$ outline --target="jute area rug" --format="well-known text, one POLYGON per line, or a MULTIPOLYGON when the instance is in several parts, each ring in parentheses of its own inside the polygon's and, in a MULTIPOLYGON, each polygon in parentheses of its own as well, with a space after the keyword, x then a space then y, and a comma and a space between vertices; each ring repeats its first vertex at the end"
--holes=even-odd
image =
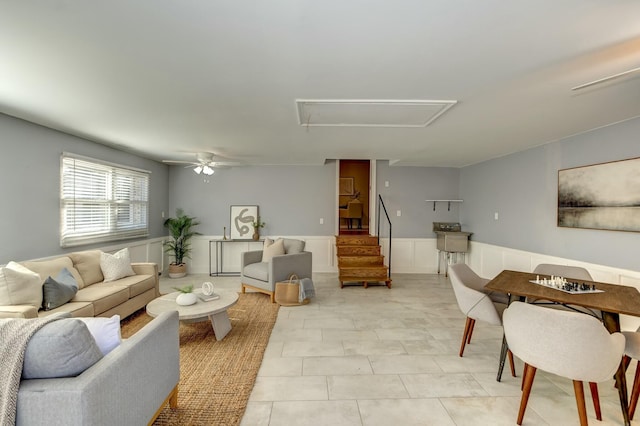
MULTIPOLYGON (((210 321, 188 324, 180 323, 180 376, 178 400, 178 408, 173 410, 166 406, 153 425, 238 425, 242 418, 278 312, 278 305, 270 302, 269 297, 256 293, 240 294, 237 304, 228 310, 233 330, 221 341, 216 342, 210 321)), ((142 310, 122 321, 122 338, 129 337, 153 319, 142 310)))

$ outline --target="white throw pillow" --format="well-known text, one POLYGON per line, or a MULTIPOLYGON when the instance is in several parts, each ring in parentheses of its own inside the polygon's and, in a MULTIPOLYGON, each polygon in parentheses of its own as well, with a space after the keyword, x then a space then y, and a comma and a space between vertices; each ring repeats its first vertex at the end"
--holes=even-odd
POLYGON ((99 348, 103 355, 107 355, 111 351, 121 344, 122 339, 121 336, 120 319, 120 315, 115 315, 110 318, 97 317, 93 318, 89 317, 84 317, 78 318, 85 323, 89 331, 95 340, 99 348))
POLYGON ((131 267, 130 257, 128 248, 125 248, 113 254, 101 252, 100 265, 104 278, 104 282, 108 282, 136 274, 131 267))
POLYGON ((274 242, 273 240, 267 238, 264 243, 262 258, 262 262, 269 262, 274 256, 283 255, 285 254, 284 247, 284 240, 280 239, 274 242))
POLYGON ((41 308, 43 295, 42 290, 43 281, 40 275, 15 262, 11 261, 4 267, 0 269, 0 305, 29 305, 33 306, 37 309, 41 308))

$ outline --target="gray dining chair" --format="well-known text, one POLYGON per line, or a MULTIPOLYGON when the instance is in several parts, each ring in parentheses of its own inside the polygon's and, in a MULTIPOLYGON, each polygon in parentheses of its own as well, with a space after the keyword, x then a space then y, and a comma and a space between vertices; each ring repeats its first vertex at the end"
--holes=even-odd
MULTIPOLYGON (((490 280, 479 277, 467 264, 461 263, 449 266, 449 276, 459 308, 466 317, 466 321, 459 354, 462 358, 466 344, 470 344, 476 320, 484 321, 492 325, 502 326, 502 313, 507 306, 509 299, 506 294, 488 291, 483 289, 490 280)), ((507 353, 509 360, 512 377, 516 377, 512 354, 509 350, 507 353)))
POLYGON ((522 423, 537 368, 573 380, 580 425, 584 426, 588 424, 584 395, 583 382, 597 383, 611 379, 619 367, 625 347, 625 337, 620 333, 610 334, 598 320, 591 316, 569 311, 550 309, 535 305, 514 301, 503 313, 503 325, 506 339, 511 351, 525 363, 523 390, 517 420, 518 426, 522 423))
MULTIPOLYGON (((534 269, 533 273, 537 274, 558 276, 564 278, 582 281, 594 281, 588 270, 582 267, 557 264, 540 264, 534 269)), ((531 303, 552 305, 552 307, 565 309, 591 315, 601 320, 602 316, 601 311, 581 306, 577 306, 539 300, 529 300, 527 301, 531 303)), ((596 383, 589 383, 589 384, 597 420, 602 420, 600 403, 599 402, 599 391, 596 383)))
MULTIPOLYGON (((554 264, 539 264, 533 271, 534 274, 551 275, 562 277, 569 280, 588 281, 594 281, 588 270, 582 267, 554 264)), ((588 314, 596 317, 600 319, 602 318, 602 313, 596 310, 580 306, 561 304, 540 300, 533 300, 529 299, 529 303, 546 303, 564 307, 566 309, 588 314)))

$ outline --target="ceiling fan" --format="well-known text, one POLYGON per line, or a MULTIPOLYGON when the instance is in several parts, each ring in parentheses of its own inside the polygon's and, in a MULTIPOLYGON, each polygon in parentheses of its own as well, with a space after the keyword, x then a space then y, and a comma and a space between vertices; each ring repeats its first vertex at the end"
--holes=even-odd
POLYGON ((187 164, 186 168, 193 168, 195 173, 198 174, 212 175, 215 168, 224 168, 233 166, 239 163, 220 161, 222 158, 210 152, 198 152, 200 153, 195 153, 196 161, 168 160, 162 160, 163 163, 168 164, 187 164))

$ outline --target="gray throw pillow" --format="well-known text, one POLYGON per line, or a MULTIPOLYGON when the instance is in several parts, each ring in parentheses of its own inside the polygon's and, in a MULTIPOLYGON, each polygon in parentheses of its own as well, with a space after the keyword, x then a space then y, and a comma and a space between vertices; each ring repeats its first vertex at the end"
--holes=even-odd
POLYGON ((27 346, 25 354, 22 375, 22 379, 56 378, 77 376, 104 357, 84 322, 73 318, 65 318, 48 323, 36 332, 31 338, 27 346))
POLYGON ((305 245, 305 241, 301 240, 284 238, 284 244, 285 254, 295 254, 302 253, 304 249, 305 245))
POLYGON ((67 268, 63 268, 55 279, 50 276, 46 279, 43 285, 43 308, 46 310, 52 310, 68 302, 74 297, 78 290, 78 285, 75 279, 71 273, 67 268))

